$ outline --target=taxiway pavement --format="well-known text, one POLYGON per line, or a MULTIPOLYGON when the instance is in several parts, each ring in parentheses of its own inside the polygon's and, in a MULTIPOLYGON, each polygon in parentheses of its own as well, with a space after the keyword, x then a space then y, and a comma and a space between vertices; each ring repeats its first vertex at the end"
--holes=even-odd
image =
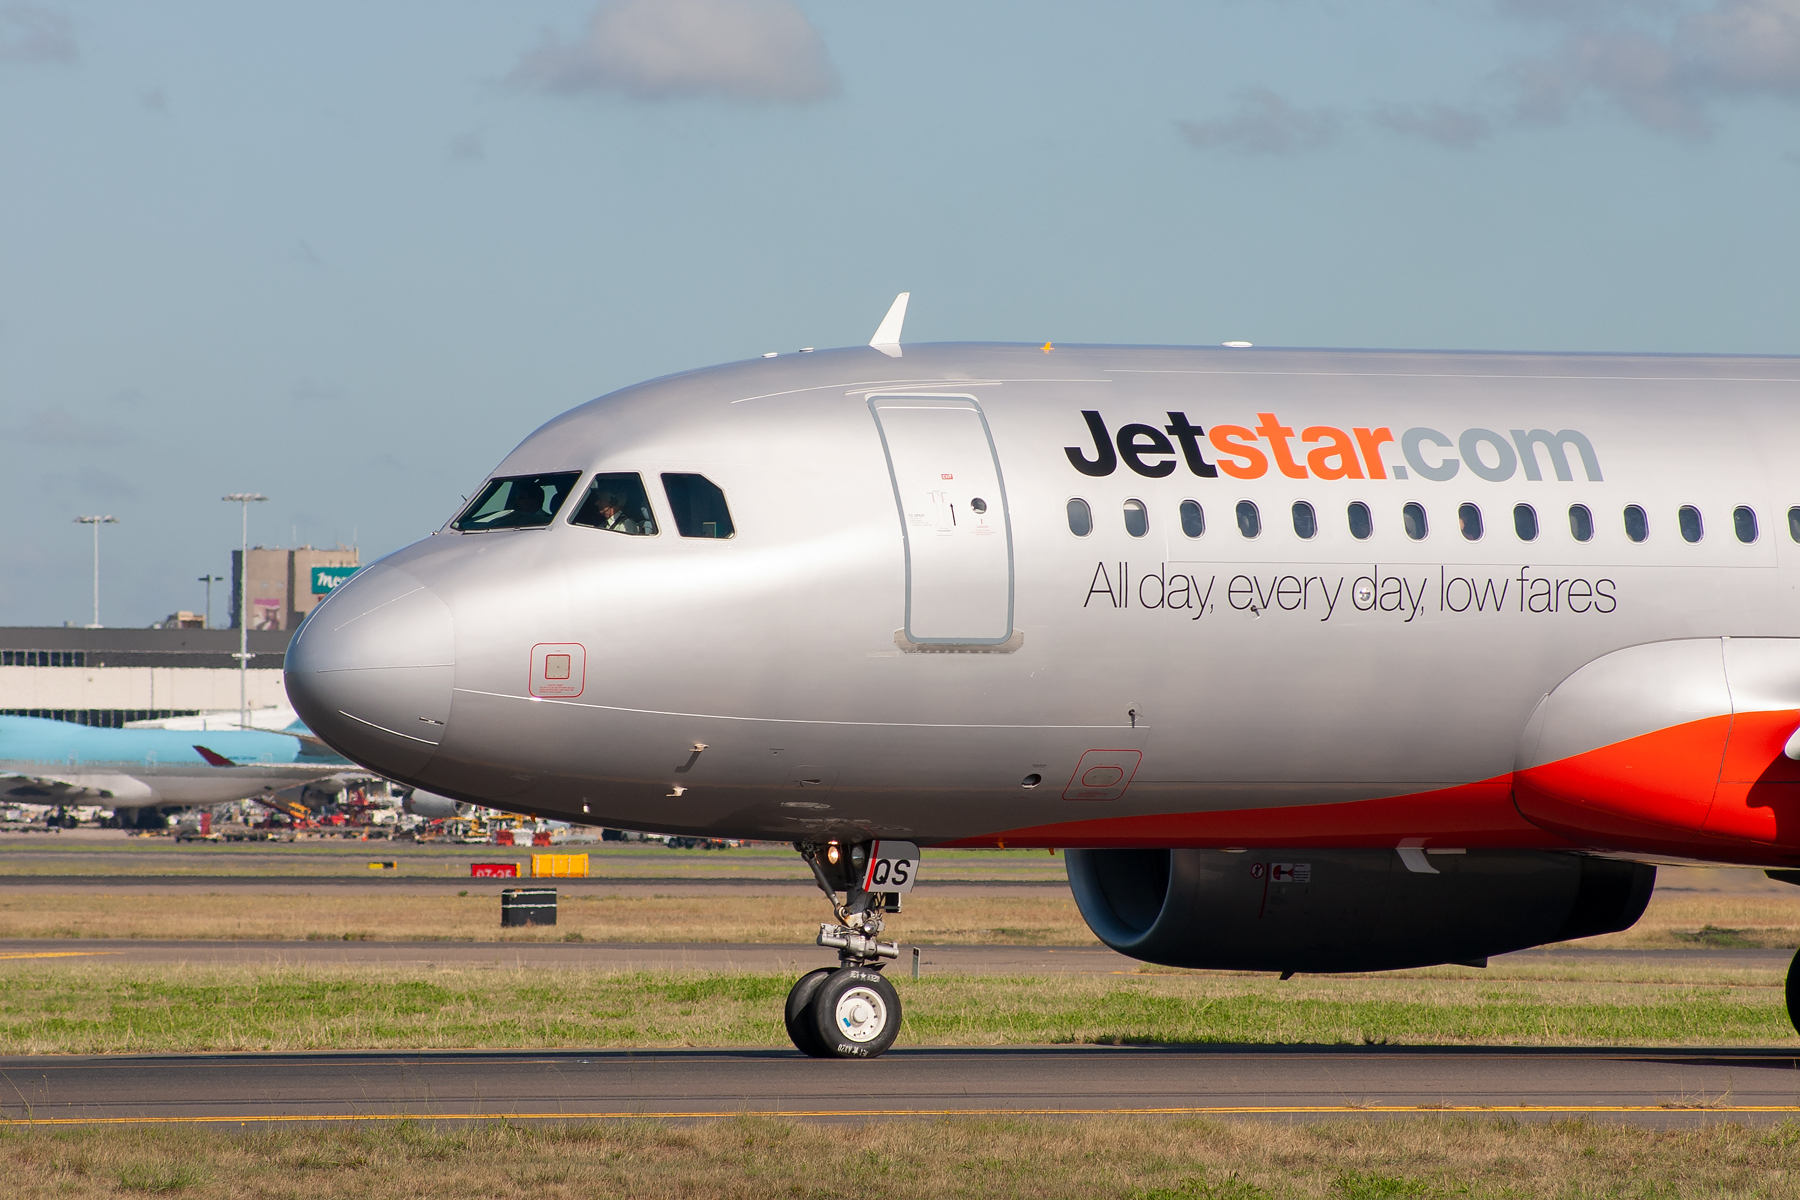
POLYGON ((1297 1118, 1461 1112, 1514 1117, 1604 1116, 1664 1124, 1701 1120, 1780 1121, 1800 1117, 1800 1058, 1793 1051, 1629 1049, 1438 1049, 1263 1047, 1087 1048, 902 1049, 870 1062, 814 1061, 789 1050, 358 1053, 0 1058, 0 1120, 12 1124, 547 1119, 575 1121, 720 1118, 751 1114, 826 1120, 952 1115, 1229 1115, 1297 1118))

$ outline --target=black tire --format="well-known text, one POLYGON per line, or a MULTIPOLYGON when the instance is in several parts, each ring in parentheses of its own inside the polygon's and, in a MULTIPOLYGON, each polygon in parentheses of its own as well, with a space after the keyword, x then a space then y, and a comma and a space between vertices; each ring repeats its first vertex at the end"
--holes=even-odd
POLYGON ((810 1015, 826 1056, 837 1058, 874 1058, 885 1052, 895 1041, 902 1023, 902 1008, 895 988, 878 972, 865 967, 849 966, 838 969, 818 986, 810 1005, 810 1015))
POLYGON ((1788 1015, 1797 1032, 1800 1032, 1800 952, 1792 961, 1786 978, 1785 997, 1788 1015))
POLYGON ((835 968, 819 968, 801 977, 790 991, 785 1004, 784 1020, 787 1033, 795 1047, 810 1057, 821 1058, 830 1056, 818 1035, 811 1011, 811 1004, 821 983, 834 972, 835 968))

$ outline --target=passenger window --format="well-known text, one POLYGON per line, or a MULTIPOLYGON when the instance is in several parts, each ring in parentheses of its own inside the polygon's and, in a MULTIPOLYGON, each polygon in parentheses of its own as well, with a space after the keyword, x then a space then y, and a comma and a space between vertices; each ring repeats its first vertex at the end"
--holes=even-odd
POLYGON ((1788 510, 1788 522, 1791 539, 1800 544, 1800 507, 1793 507, 1788 510))
POLYGON ((580 471, 490 480, 452 526, 461 532, 481 532, 499 529, 541 527, 549 524, 580 478, 580 471))
POLYGON ((1460 532, 1465 539, 1471 541, 1479 541, 1484 533, 1483 519, 1479 507, 1471 502, 1460 505, 1458 512, 1460 532))
POLYGON ((570 519, 571 524, 639 536, 654 536, 659 532, 639 473, 597 473, 580 505, 570 519))
POLYGON ((1624 526, 1628 539, 1635 543, 1642 543, 1648 538, 1647 514, 1639 505, 1629 505, 1623 511, 1624 526))
POLYGON ((733 537, 735 530, 722 490, 699 474, 664 473, 661 477, 678 531, 682 537, 723 539, 733 537))
POLYGON ((1303 539, 1312 539, 1317 533, 1316 513, 1310 503, 1303 501, 1296 501, 1292 507, 1292 518, 1294 530, 1297 536, 1303 539))
POLYGON ((1529 542, 1536 540, 1539 532, 1538 518, 1533 507, 1527 504, 1520 504, 1515 506, 1513 513, 1516 533, 1520 540, 1529 542))
POLYGON ((1084 499, 1071 498, 1066 505, 1068 525, 1071 533, 1078 537, 1086 537, 1091 533, 1093 525, 1090 507, 1084 499))
POLYGON ((1753 509, 1746 506, 1739 506, 1733 511, 1734 529, 1739 541, 1746 544, 1754 543, 1758 537, 1758 521, 1753 509))
POLYGON ((1179 509, 1181 526, 1184 535, 1190 538, 1199 538, 1205 533, 1204 513, 1200 504, 1192 499, 1181 502, 1179 509))
POLYGON ((1358 540, 1367 540, 1372 535, 1372 516, 1369 508, 1365 503, 1358 501, 1348 505, 1347 513, 1349 528, 1352 536, 1358 540))
POLYGON ((1691 505, 1681 507, 1678 513, 1678 524, 1682 538, 1691 544, 1697 543, 1702 539, 1703 533, 1701 514, 1697 508, 1691 505))
POLYGON ((1256 538, 1261 531, 1259 510, 1254 502, 1246 500, 1236 504, 1236 521, 1241 534, 1246 538, 1256 538))
POLYGON ((1407 537, 1415 541, 1424 539, 1428 532, 1427 516, 1423 507, 1415 502, 1410 502, 1403 506, 1403 527, 1407 537))
POLYGON ((1584 543, 1592 539, 1594 532, 1593 518, 1590 511, 1585 505, 1575 504, 1569 508, 1569 520, 1571 535, 1576 541, 1584 543))
POLYGON ((1146 507, 1142 501, 1135 499, 1130 499, 1124 502, 1123 510, 1124 522, 1127 533, 1134 538, 1141 538, 1147 535, 1149 525, 1146 507))

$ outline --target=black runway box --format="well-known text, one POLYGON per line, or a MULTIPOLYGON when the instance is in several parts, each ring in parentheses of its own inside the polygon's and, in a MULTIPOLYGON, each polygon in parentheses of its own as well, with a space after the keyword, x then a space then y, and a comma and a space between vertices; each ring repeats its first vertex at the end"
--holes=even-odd
POLYGON ((557 893, 555 888, 507 888, 501 892, 501 927, 514 927, 536 925, 555 925, 557 921, 557 893))

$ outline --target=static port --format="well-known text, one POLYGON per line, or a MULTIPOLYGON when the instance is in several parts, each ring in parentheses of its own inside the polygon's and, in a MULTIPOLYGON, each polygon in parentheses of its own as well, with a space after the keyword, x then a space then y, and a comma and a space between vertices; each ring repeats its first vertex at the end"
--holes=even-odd
POLYGON ((1021 787, 1028 789, 1038 786, 1042 781, 1042 776, 1037 773, 1032 773, 1024 777, 1021 781, 1021 787))

